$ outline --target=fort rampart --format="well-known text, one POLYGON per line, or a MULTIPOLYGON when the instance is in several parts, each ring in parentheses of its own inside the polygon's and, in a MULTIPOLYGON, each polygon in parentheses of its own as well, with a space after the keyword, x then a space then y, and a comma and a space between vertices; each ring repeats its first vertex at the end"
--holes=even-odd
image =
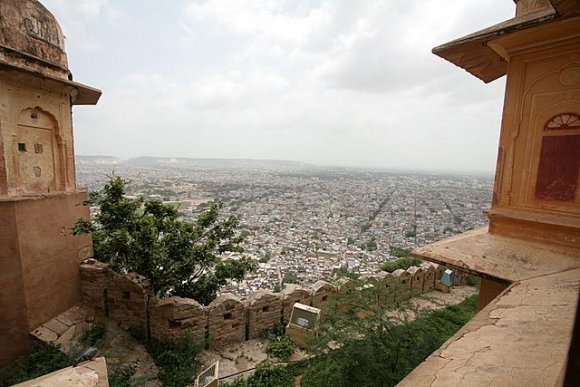
MULTIPOLYGON (((256 338, 264 331, 272 330, 276 325, 288 323, 293 304, 297 302, 323 309, 333 300, 358 292, 380 305, 406 300, 415 295, 432 291, 444 268, 431 263, 391 273, 383 272, 364 278, 362 286, 342 277, 336 284, 320 280, 308 288, 289 284, 279 294, 260 289, 245 300, 230 294, 222 294, 206 307, 193 300, 179 297, 171 297, 160 299, 152 294, 147 279, 133 273, 121 274, 114 272, 108 264, 89 259, 80 264, 83 303, 116 322, 124 329, 138 329, 147 336, 162 341, 175 339, 188 334, 197 340, 208 340, 210 347, 215 348, 256 338)), ((465 273, 455 273, 454 285, 465 284, 469 275, 465 273)))

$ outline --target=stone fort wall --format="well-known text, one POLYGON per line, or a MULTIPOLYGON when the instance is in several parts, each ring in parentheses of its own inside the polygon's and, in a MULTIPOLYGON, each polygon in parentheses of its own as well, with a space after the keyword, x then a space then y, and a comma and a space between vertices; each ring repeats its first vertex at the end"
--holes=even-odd
MULTIPOLYGON (((228 293, 222 294, 206 307, 193 300, 179 297, 157 298, 151 294, 149 284, 144 277, 131 273, 125 275, 113 272, 109 265, 89 259, 80 264, 83 303, 95 308, 96 312, 118 322, 123 329, 139 329, 149 337, 162 341, 175 339, 188 334, 197 340, 208 340, 210 348, 217 348, 259 337, 262 332, 274 329, 277 324, 287 324, 293 305, 297 302, 319 308, 323 310, 335 299, 357 292, 374 299, 369 301, 382 305, 407 300, 413 296, 432 291, 445 268, 432 263, 425 263, 419 267, 412 267, 406 270, 398 270, 392 273, 382 272, 364 279, 362 289, 344 277, 335 284, 320 280, 308 288, 289 284, 279 294, 261 289, 244 300, 228 293), (365 295, 367 289, 376 289, 365 295)), ((468 273, 455 271, 454 286, 467 283, 468 273)))

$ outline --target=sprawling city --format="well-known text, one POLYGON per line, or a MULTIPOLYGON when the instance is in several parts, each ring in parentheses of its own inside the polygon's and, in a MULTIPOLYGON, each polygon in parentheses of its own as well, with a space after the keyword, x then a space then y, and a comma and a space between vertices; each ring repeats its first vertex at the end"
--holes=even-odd
POLYGON ((0 0, 0 386, 184 387, 519 386, 580 386, 580 9, 579 0, 349 1, 323 0, 185 0, 166 2, 151 0, 0 0))
POLYGON ((178 159, 145 157, 124 161, 113 157, 77 156, 77 174, 80 185, 92 191, 99 191, 112 175, 117 175, 128 181, 126 194, 157 199, 178 206, 185 219, 192 219, 212 201, 222 202, 224 215, 233 214, 239 217, 241 231, 246 237, 243 253, 259 261, 259 271, 248 275, 241 283, 233 283, 222 290, 241 296, 248 296, 258 289, 278 289, 283 281, 309 285, 321 279, 328 279, 340 268, 363 275, 377 273, 382 263, 396 258, 390 253, 395 249, 412 249, 486 224, 485 211, 490 207, 492 177, 419 172, 386 171, 327 167, 284 161, 178 159))

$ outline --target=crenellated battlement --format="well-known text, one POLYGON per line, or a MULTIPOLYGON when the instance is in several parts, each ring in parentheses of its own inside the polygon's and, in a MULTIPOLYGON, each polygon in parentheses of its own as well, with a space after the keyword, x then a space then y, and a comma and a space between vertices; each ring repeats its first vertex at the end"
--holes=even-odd
MULTIPOLYGON (((425 263, 419 267, 414 266, 406 270, 400 269, 392 273, 383 272, 362 279, 362 286, 347 278, 340 278, 336 284, 321 280, 309 287, 290 284, 279 293, 261 289, 245 299, 229 294, 222 294, 207 306, 203 306, 194 300, 180 297, 159 298, 150 294, 149 284, 145 278, 134 273, 122 274, 114 272, 108 264, 89 259, 80 265, 83 302, 101 314, 117 322, 124 329, 137 328, 147 332, 149 337, 162 341, 174 339, 189 334, 198 340, 209 339, 209 346, 214 348, 258 338, 262 332, 274 329, 275 325, 288 323, 294 303, 298 302, 324 310, 332 301, 359 293, 361 297, 374 297, 370 302, 383 306, 399 301, 404 301, 416 295, 432 291, 435 287, 435 282, 445 268, 434 263, 425 263)), ((457 273, 454 278, 454 285, 465 284, 469 275, 457 273)))

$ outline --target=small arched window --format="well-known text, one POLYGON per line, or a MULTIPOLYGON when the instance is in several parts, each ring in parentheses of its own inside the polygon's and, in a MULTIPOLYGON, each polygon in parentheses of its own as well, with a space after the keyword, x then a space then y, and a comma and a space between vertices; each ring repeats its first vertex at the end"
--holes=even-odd
POLYGON ((580 115, 576 113, 561 113, 548 120, 543 129, 540 156, 535 189, 535 199, 568 202, 575 202, 578 189, 580 168, 580 115))

